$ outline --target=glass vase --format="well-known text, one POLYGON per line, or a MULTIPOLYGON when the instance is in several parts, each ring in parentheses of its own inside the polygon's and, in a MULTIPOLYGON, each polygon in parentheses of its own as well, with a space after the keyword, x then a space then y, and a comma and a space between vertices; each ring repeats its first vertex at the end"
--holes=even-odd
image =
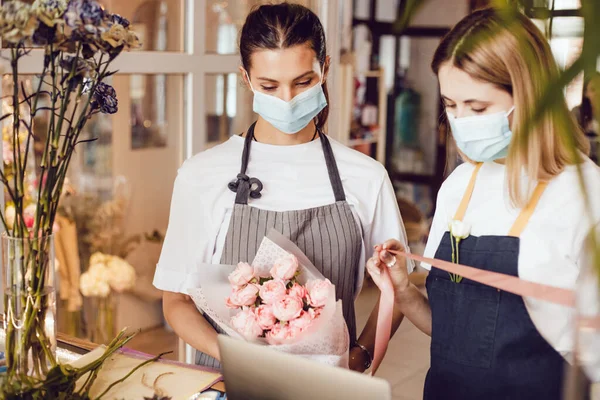
POLYGON ((51 367, 56 365, 56 322, 55 266, 54 239, 52 235, 38 238, 16 238, 3 234, 1 238, 2 246, 2 278, 4 321, 4 327, 6 335, 5 352, 8 379, 15 379, 19 381, 43 379, 51 367))
POLYGON ((115 296, 110 295, 106 297, 95 297, 91 298, 92 318, 90 329, 90 336, 89 340, 97 344, 107 344, 111 342, 115 335, 115 318, 116 301, 115 296))

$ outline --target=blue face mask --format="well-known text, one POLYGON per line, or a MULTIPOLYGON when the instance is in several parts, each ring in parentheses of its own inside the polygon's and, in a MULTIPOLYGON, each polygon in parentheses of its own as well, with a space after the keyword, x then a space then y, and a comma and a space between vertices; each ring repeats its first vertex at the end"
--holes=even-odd
POLYGON ((309 89, 299 94, 288 102, 277 97, 260 92, 253 89, 248 76, 246 72, 247 79, 254 94, 253 106, 253 110, 278 130, 287 134, 295 134, 304 128, 328 105, 322 87, 322 82, 318 83, 309 89))
POLYGON ((448 118, 452 132, 458 147, 467 157, 476 162, 484 162, 498 160, 507 156, 508 150, 512 135, 508 118, 514 109, 514 105, 509 111, 486 115, 479 115, 460 118, 457 118, 447 112, 448 118))

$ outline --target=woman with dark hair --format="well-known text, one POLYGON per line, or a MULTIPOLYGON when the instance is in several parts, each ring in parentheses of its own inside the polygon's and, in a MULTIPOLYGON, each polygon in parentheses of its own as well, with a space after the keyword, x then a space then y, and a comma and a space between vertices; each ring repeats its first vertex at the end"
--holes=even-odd
MULTIPOLYGON (((363 282, 366 250, 389 237, 398 237, 406 244, 406 236, 391 183, 383 165, 329 138, 324 132, 328 112, 327 79, 330 60, 326 52, 325 36, 322 24, 313 12, 300 5, 284 3, 257 7, 248 15, 240 36, 241 74, 248 89, 254 93, 253 109, 259 117, 245 133, 187 160, 179 171, 175 184, 168 229, 153 284, 164 292, 163 301, 165 318, 180 337, 198 350, 196 363, 219 368, 216 328, 200 314, 186 295, 187 289, 195 287, 195 273, 202 263, 234 264, 252 261, 263 238, 272 227, 294 241, 320 271, 335 285, 337 298, 341 299, 350 339, 350 368, 362 371, 369 367, 373 353, 376 318, 376 308, 361 336, 357 340, 354 302, 363 282)), ((399 325, 403 314, 396 313, 395 328, 399 325)))
POLYGON ((590 155, 591 159, 598 164, 598 143, 600 139, 600 72, 595 72, 592 76, 587 79, 584 84, 582 101, 581 105, 574 108, 573 113, 577 119, 586 136, 590 141, 591 146, 590 155))

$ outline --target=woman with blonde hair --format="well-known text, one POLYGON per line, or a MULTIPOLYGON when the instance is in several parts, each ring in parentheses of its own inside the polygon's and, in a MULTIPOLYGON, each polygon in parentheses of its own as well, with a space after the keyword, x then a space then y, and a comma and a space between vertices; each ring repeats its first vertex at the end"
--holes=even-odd
MULTIPOLYGON (((587 157, 588 143, 571 115, 563 98, 554 99, 554 107, 543 115, 539 122, 529 128, 526 121, 533 116, 545 89, 559 73, 547 41, 531 21, 519 13, 509 25, 497 10, 484 9, 467 16, 443 39, 434 56, 432 67, 438 77, 441 93, 454 139, 466 162, 457 168, 444 183, 440 191, 425 256, 455 262, 544 284, 574 289, 586 250, 583 246, 587 233, 600 222, 600 169, 587 157), (590 214, 579 184, 580 170, 592 207, 590 214), (455 236, 465 237, 457 243, 455 236)), ((368 270, 379 285, 381 268, 390 268, 399 308, 414 324, 431 337, 431 365, 426 378, 424 399, 560 399, 562 395, 563 370, 573 351, 573 311, 565 307, 515 295, 430 267, 426 298, 408 279, 405 259, 393 257, 388 250, 403 250, 402 244, 394 239, 378 247, 368 263, 368 270)))

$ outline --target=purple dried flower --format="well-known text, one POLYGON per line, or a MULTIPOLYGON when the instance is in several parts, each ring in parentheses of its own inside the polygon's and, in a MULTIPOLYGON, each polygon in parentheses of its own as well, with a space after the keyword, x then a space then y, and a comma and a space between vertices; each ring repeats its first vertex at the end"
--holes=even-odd
POLYGON ((117 14, 112 14, 111 16, 110 14, 111 21, 113 24, 117 24, 121 25, 125 28, 128 28, 130 25, 130 21, 125 18, 117 14))
POLYGON ((93 27, 99 27, 103 21, 106 13, 100 4, 93 0, 70 0, 65 15, 65 20, 68 26, 72 28, 77 28, 81 26, 91 25, 93 27))
POLYGON ((92 96, 91 106, 92 110, 98 110, 102 113, 109 114, 115 114, 118 110, 118 102, 115 89, 111 86, 102 82, 99 82, 96 87, 92 96))
POLYGON ((81 77, 87 76, 91 69, 89 63, 80 57, 66 56, 60 63, 60 67, 70 74, 73 70, 73 75, 81 77))
POLYGON ((33 35, 32 40, 35 45, 47 45, 55 42, 57 35, 56 36, 57 31, 56 26, 50 26, 43 23, 39 24, 36 30, 33 35))

